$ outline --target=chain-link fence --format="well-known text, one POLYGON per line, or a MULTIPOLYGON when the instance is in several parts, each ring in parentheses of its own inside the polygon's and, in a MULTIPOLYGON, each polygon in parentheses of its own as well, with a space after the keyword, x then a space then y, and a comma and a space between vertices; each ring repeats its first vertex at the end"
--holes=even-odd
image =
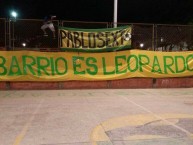
POLYGON ((155 34, 156 38, 155 42, 156 50, 165 51, 181 51, 192 50, 193 48, 193 26, 177 25, 156 25, 155 31, 156 30, 155 34))
POLYGON ((0 18, 0 50, 4 49, 5 47, 6 40, 6 36, 5 31, 6 33, 5 29, 6 31, 5 27, 6 23, 6 19, 4 19, 0 18))
MULTIPOLYGON (((184 51, 193 50, 193 26, 187 25, 173 25, 153 24, 142 24, 122 23, 117 23, 117 26, 131 25, 132 27, 132 48, 135 49, 153 50, 156 51, 184 51)), ((114 24, 112 22, 111 26, 112 28, 114 24)))
MULTIPOLYGON (((46 30, 48 34, 48 37, 44 37, 43 34, 43 30, 42 32, 41 27, 43 24, 43 20, 26 20, 20 19, 22 20, 17 20, 17 21, 12 23, 13 31, 12 30, 13 35, 12 36, 14 43, 14 50, 16 50, 18 48, 28 48, 32 49, 47 48, 58 48, 58 39, 53 39, 52 32, 48 30, 46 30)), ((59 21, 53 21, 54 25, 57 26, 59 25, 59 21)), ((55 27, 57 34, 58 30, 57 32, 58 27, 55 27)))
MULTIPOLYGON (((46 30, 49 36, 45 37, 43 35, 43 31, 40 29, 43 24, 43 20, 31 19, 19 19, 15 21, 11 20, 4 19, 0 19, 0 48, 5 48, 8 50, 35 50, 39 51, 43 50, 50 51, 60 51, 59 44, 58 26, 77 28, 93 29, 98 28, 110 28, 114 27, 114 23, 104 22, 93 22, 71 21, 61 21, 57 20, 53 21, 56 31, 56 39, 53 39, 52 32, 48 29, 46 30)), ((132 29, 132 49, 138 49, 160 51, 182 51, 193 50, 193 26, 187 25, 172 25, 150 24, 145 24, 123 23, 117 23, 117 26, 131 25, 132 29)))
POLYGON ((108 22, 90 22, 76 21, 62 21, 62 26, 65 27, 77 28, 90 29, 104 28, 108 28, 110 27, 108 22))

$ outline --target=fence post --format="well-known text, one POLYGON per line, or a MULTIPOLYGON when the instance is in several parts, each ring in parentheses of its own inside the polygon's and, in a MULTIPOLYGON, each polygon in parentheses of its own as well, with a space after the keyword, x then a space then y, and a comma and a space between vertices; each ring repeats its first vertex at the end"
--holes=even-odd
POLYGON ((11 21, 12 20, 8 19, 8 32, 9 38, 8 36, 9 41, 8 50, 11 50, 11 21))
POLYGON ((154 52, 155 50, 155 36, 154 27, 154 23, 153 25, 152 32, 153 30, 152 35, 152 48, 154 52))
POLYGON ((154 39, 155 43, 154 44, 154 51, 156 51, 157 45, 157 25, 155 23, 154 27, 154 31, 155 33, 154 37, 155 35, 154 39))

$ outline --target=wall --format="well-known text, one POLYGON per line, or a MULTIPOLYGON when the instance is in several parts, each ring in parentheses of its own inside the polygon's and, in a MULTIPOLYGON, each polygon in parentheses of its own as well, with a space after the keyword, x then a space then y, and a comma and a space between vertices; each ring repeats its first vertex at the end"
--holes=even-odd
POLYGON ((124 89, 151 88, 193 88, 193 77, 187 77, 185 78, 164 78, 160 79, 144 78, 133 78, 121 80, 105 81, 75 81, 57 82, 0 82, 0 90, 44 90, 71 89, 124 89))

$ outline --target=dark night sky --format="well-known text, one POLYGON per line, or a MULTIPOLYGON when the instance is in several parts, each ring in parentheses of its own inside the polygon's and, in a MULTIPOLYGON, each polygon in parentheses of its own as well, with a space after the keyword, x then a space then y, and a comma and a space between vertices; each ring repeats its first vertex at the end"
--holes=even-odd
MULTIPOLYGON (((113 20, 113 10, 114 0, 54 0, 50 2, 43 0, 0 0, 0 18, 8 17, 9 11, 11 9, 16 9, 19 13, 19 18, 24 19, 43 19, 44 15, 53 14, 57 16, 57 19, 63 20, 84 21, 110 22, 114 21, 113 20)), ((193 0, 119 0, 118 15, 118 22, 139 23, 158 23, 165 24, 163 23, 174 24, 188 24, 189 22, 193 22, 193 0)))

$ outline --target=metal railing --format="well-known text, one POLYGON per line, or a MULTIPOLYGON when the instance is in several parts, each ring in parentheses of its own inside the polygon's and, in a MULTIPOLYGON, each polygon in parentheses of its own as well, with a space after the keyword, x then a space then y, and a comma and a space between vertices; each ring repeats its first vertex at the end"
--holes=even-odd
MULTIPOLYGON (((125 23, 117 23, 117 26, 132 25, 132 49, 138 49, 158 51, 182 51, 193 50, 193 26, 187 25, 173 25, 151 24, 147 24, 125 23)), ((43 20, 33 19, 18 19, 15 21, 0 18, 0 49, 13 50, 35 50, 40 51, 45 49, 49 49, 51 51, 56 51, 54 50, 60 51, 59 44, 58 36, 55 40, 51 35, 51 31, 47 31, 49 36, 44 38, 41 28, 43 24, 43 20)), ((55 20, 54 23, 57 33, 58 26, 78 28, 94 29, 95 28, 111 28, 115 25, 111 22, 93 22, 73 21, 55 20)))

